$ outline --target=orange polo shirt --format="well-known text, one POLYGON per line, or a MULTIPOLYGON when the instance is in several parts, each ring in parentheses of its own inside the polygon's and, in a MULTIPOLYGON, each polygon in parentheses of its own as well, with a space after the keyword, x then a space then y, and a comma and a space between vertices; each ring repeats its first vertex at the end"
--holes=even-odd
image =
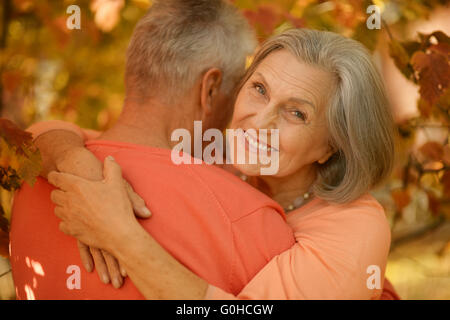
MULTIPOLYGON (((143 227, 171 254, 188 268, 213 285, 231 293, 238 294, 257 272, 275 256, 293 246, 294 240, 292 230, 286 223, 282 210, 277 203, 236 177, 216 167, 204 164, 180 165, 173 164, 170 157, 171 151, 126 143, 107 141, 89 141, 86 146, 101 160, 111 154, 122 167, 124 178, 132 184, 136 192, 143 197, 153 214, 150 219, 140 221, 143 227)), ((100 282, 96 273, 88 273, 83 269, 75 238, 64 235, 58 228, 59 220, 53 213, 54 207, 49 196, 54 187, 39 178, 33 188, 25 183, 16 195, 13 207, 11 226, 11 264, 18 299, 139 299, 144 298, 128 278, 120 290, 100 282)))

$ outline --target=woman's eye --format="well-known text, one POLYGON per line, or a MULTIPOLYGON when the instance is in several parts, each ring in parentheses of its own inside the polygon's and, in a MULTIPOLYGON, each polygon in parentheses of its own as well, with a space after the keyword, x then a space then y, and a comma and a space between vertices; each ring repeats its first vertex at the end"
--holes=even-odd
POLYGON ((304 121, 306 120, 306 114, 300 111, 296 110, 291 112, 293 113, 292 114, 296 117, 304 121))
POLYGON ((258 92, 259 93, 262 95, 265 95, 266 93, 266 91, 263 85, 258 83, 256 83, 255 82, 254 87, 258 92))

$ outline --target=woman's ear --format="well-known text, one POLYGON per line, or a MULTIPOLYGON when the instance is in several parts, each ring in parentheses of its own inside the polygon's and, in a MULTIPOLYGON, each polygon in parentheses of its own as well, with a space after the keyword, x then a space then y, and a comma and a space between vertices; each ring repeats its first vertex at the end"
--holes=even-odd
POLYGON ((327 151, 318 161, 319 164, 323 164, 327 162, 332 155, 335 154, 336 150, 331 144, 328 144, 328 149, 327 151))
POLYGON ((223 74, 221 70, 217 68, 211 68, 203 75, 201 87, 201 106, 204 114, 209 115, 211 114, 213 109, 214 103, 214 99, 218 97, 219 92, 222 81, 223 74))

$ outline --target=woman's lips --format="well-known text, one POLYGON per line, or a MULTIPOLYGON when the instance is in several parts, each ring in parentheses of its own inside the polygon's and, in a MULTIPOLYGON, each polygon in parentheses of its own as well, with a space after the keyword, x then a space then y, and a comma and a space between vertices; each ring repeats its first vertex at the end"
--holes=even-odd
POLYGON ((272 147, 271 146, 271 145, 259 140, 259 139, 255 137, 246 131, 244 133, 245 143, 245 147, 250 151, 255 153, 262 152, 269 154, 270 153, 278 150, 272 147))

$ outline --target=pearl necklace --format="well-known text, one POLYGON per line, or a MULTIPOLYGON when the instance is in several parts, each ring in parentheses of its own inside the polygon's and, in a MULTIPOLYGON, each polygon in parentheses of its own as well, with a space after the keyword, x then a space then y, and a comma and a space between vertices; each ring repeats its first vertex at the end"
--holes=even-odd
POLYGON ((304 204, 311 196, 311 192, 307 192, 302 195, 298 197, 294 200, 292 204, 291 204, 286 208, 284 208, 284 211, 287 213, 292 211, 298 208, 304 204))
MULTIPOLYGON (((298 208, 304 204, 312 196, 312 192, 310 190, 302 195, 296 198, 288 207, 284 208, 285 213, 288 213, 298 208)), ((247 181, 248 179, 249 178, 245 175, 240 175, 240 177, 243 181, 247 181)))

